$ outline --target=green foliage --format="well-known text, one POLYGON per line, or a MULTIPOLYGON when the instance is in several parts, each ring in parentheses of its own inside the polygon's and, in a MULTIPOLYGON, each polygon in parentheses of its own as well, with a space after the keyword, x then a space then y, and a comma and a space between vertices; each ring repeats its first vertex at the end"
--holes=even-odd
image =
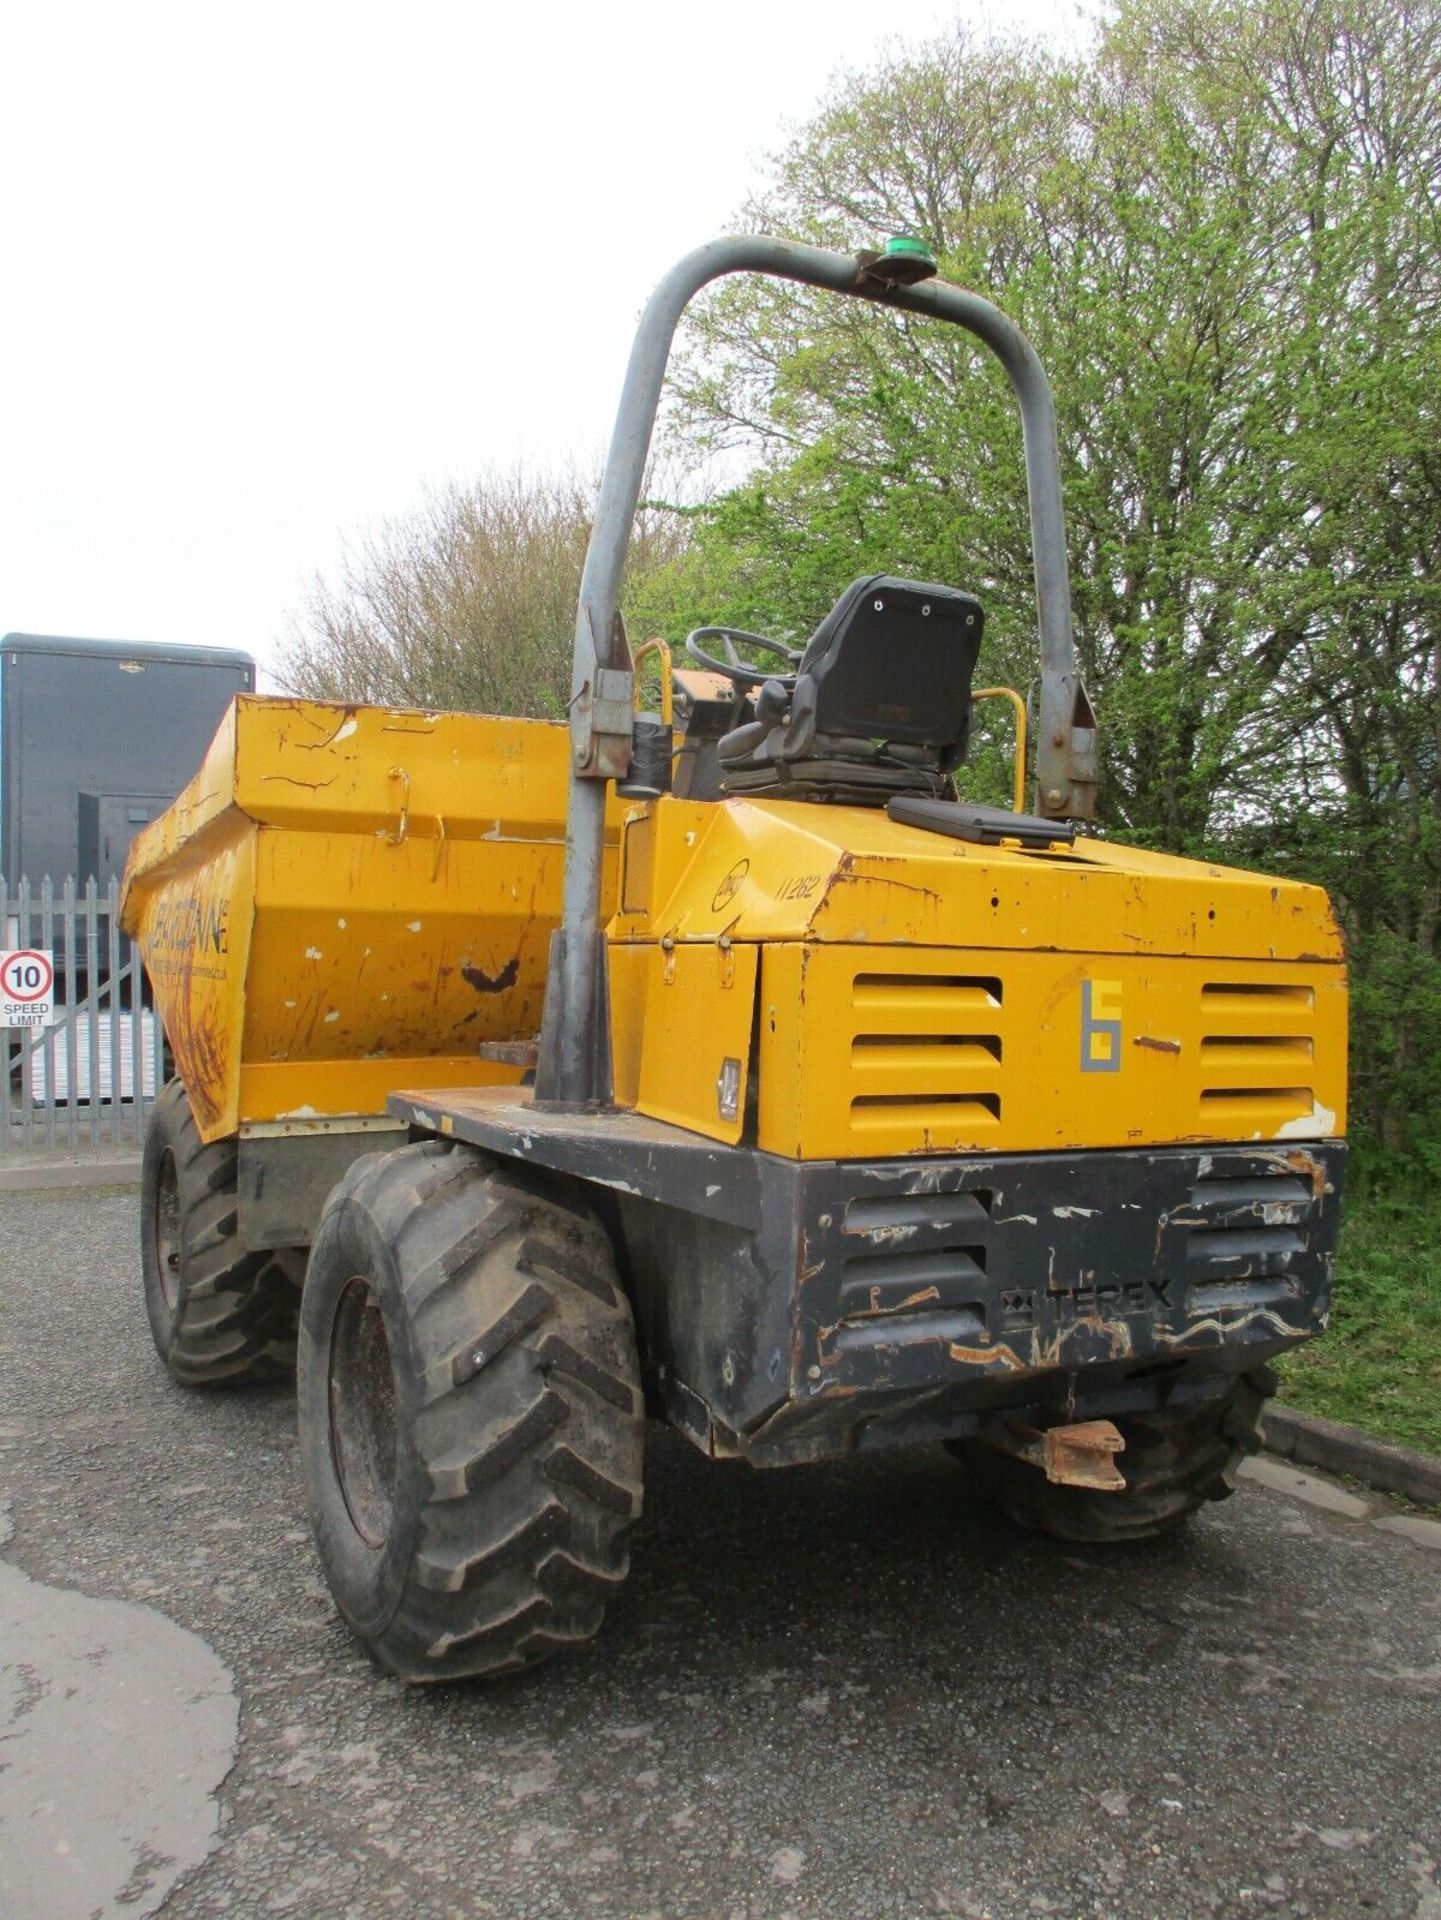
POLYGON ((1441 1239, 1441 1155, 1433 1150, 1430 1167, 1383 1158, 1362 1161, 1345 1209, 1331 1332, 1325 1339, 1306 1346, 1284 1363, 1284 1397, 1302 1409, 1370 1429, 1406 1444, 1441 1453, 1441 1295, 1434 1283, 1435 1248, 1441 1239))
MULTIPOLYGON (((947 278, 984 290, 1024 325, 1056 389, 1065 475, 1078 647, 1102 720, 1107 827, 1150 846, 1287 870, 1327 884, 1341 912, 1355 972, 1355 1073, 1360 1124, 1392 1146, 1441 1132, 1441 457, 1436 453, 1441 394, 1441 0, 1124 0, 1089 52, 1063 61, 1027 44, 953 34, 846 81, 782 156, 748 223, 847 249, 904 228, 930 243, 947 278)), ((769 281, 730 281, 703 306, 682 359, 674 433, 688 448, 749 450, 751 473, 694 516, 685 557, 650 584, 647 609, 801 635, 857 573, 881 568, 973 587, 990 609, 985 676, 1026 686, 1033 670, 1030 558, 1019 428, 1001 371, 957 333, 769 281)))

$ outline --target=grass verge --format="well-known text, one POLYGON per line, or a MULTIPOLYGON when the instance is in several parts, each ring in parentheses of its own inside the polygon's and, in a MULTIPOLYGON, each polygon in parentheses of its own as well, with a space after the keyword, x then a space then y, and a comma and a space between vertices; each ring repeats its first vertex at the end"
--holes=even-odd
POLYGON ((1331 1330, 1283 1362, 1282 1400, 1299 1409, 1351 1424, 1393 1441, 1441 1455, 1441 1192, 1390 1163, 1361 1167, 1344 1206, 1331 1330))

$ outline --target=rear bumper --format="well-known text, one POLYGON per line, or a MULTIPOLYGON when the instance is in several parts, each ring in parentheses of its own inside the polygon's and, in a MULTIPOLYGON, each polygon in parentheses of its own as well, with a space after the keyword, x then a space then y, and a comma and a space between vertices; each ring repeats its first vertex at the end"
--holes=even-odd
POLYGON ((999 1409, 1063 1409, 1073 1420, 1115 1414, 1225 1387, 1227 1375, 1259 1365, 1326 1326, 1346 1148, 1339 1142, 803 1162, 708 1139, 633 1113, 536 1107, 528 1091, 453 1089, 391 1096, 390 1110, 421 1134, 439 1134, 579 1180, 611 1229, 635 1310, 644 1368, 669 1417, 708 1451, 773 1465, 918 1438, 969 1434, 999 1409))
POLYGON ((760 1230, 750 1235, 645 1202, 622 1202, 644 1338, 669 1415, 708 1450, 778 1464, 865 1446, 971 1431, 999 1407, 1066 1407, 1077 1417, 1144 1406, 1159 1392, 1215 1392, 1226 1374, 1257 1365, 1325 1328, 1329 1305, 1345 1147, 1338 1143, 815 1164, 773 1162, 762 1170, 760 1230))

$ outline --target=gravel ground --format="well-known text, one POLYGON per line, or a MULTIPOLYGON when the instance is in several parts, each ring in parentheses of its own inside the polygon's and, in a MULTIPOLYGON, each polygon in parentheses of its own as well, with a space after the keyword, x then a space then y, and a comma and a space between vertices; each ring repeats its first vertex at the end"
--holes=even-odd
MULTIPOLYGON (((373 1670, 333 1616, 303 1518, 289 1393, 191 1394, 171 1386, 154 1358, 140 1302, 133 1193, 0 1196, 0 1491, 14 1522, 4 1561, 36 1582, 153 1607, 202 1638, 230 1671, 241 1709, 235 1764, 220 1789, 217 1844, 163 1902, 167 1920, 238 1916, 623 1916, 625 1920, 1066 1916, 1441 1915, 1441 1598, 1436 1557, 1394 1535, 1251 1484, 1176 1540, 1109 1554, 1022 1536, 968 1501, 938 1448, 768 1476, 707 1463, 675 1437, 655 1434, 632 1578, 594 1646, 566 1663, 487 1689, 408 1693, 373 1670)), ((124 1912, 152 1911, 136 1883, 124 1912)))

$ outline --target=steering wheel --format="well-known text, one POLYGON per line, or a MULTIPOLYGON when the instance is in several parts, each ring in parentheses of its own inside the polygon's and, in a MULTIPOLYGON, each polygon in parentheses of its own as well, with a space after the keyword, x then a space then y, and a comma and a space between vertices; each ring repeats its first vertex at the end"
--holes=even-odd
POLYGON ((687 654, 702 666, 725 677, 743 691, 776 678, 787 690, 795 685, 795 669, 802 657, 803 650, 789 647, 768 637, 725 626, 703 626, 692 631, 687 637, 685 644, 687 654), (737 650, 738 643, 757 648, 785 662, 792 670, 788 673, 777 675, 741 658, 737 650), (701 641, 719 640, 725 648, 726 659, 718 658, 706 651, 701 641))

